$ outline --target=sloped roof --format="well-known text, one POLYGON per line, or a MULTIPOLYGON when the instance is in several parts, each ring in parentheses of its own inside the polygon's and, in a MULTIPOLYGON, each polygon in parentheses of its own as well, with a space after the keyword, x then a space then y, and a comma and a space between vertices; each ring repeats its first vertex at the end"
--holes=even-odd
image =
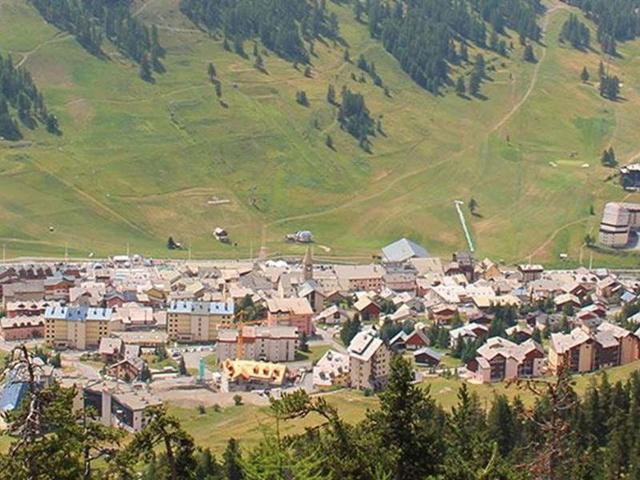
POLYGON ((314 313, 311 306, 306 298, 273 298, 267 300, 267 307, 270 313, 277 313, 281 312, 299 315, 309 315, 314 313))
POLYGON ((389 262, 403 262, 413 258, 425 258, 430 256, 426 249, 415 243, 405 238, 403 238, 383 248, 382 251, 384 258, 389 262))
POLYGON ((562 354, 574 347, 588 341, 590 337, 585 331, 579 328, 576 328, 568 334, 558 333, 551 333, 551 348, 559 354, 562 354))
POLYGON ((443 355, 443 354, 440 353, 428 347, 424 347, 417 350, 413 353, 414 357, 415 358, 416 358, 421 355, 427 354, 430 357, 436 359, 434 360, 440 361, 443 355))
POLYGON ((382 340, 373 336, 369 333, 364 331, 358 333, 349 344, 348 351, 351 357, 367 362, 383 344, 382 340))
POLYGON ((244 381, 255 380, 268 382, 274 385, 282 385, 286 371, 286 366, 273 363, 249 361, 247 360, 236 360, 226 359, 222 365, 222 371, 228 377, 230 381, 236 381, 242 378, 244 381))

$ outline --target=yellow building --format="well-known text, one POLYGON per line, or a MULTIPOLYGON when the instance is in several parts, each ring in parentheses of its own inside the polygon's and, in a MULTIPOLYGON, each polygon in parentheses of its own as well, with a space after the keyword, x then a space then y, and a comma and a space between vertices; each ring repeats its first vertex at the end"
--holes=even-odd
POLYGON ((244 360, 235 360, 227 359, 222 364, 221 389, 223 392, 238 391, 248 391, 256 389, 280 387, 284 384, 287 367, 284 365, 273 363, 244 360))
POLYGON ((46 309, 44 316, 45 320, 45 330, 44 334, 45 342, 48 346, 59 348, 69 348, 82 350, 99 347, 100 339, 109 335, 109 326, 113 311, 109 308, 93 308, 82 306, 70 307, 58 305, 52 305, 46 309))
POLYGON ((230 326, 234 315, 234 302, 209 302, 187 301, 175 301, 170 304, 167 314, 167 331, 170 340, 189 342, 211 342, 217 339, 219 329, 230 326))

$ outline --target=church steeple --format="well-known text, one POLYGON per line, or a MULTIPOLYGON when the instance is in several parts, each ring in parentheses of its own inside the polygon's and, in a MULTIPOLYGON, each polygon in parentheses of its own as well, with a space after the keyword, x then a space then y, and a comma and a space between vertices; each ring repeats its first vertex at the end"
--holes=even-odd
POLYGON ((307 245, 307 247, 303 261, 304 281, 308 281, 313 279, 313 257, 311 247, 307 245))

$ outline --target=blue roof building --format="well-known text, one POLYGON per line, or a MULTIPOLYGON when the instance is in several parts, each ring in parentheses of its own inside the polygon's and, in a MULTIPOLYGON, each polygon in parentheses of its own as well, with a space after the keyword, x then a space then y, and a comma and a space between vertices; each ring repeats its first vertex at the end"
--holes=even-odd
POLYGON ((235 311, 235 306, 233 302, 211 302, 189 301, 172 301, 168 309, 168 313, 183 314, 210 315, 233 315, 235 311))
POLYGON ((88 321, 109 321, 111 318, 114 310, 110 308, 101 308, 81 306, 73 306, 73 307, 57 305, 50 305, 45 311, 45 318, 48 319, 58 320, 77 321, 81 322, 88 321))

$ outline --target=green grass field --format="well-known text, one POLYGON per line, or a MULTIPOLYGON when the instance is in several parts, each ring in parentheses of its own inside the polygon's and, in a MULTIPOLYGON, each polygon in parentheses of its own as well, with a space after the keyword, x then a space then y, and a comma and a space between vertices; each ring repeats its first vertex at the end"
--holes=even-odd
MULTIPOLYGON (((230 406, 217 413, 210 407, 203 416, 195 409, 187 409, 171 406, 169 412, 179 418, 183 426, 194 438, 199 445, 211 448, 214 452, 221 453, 224 449, 229 438, 240 439, 245 446, 253 445, 262 439, 266 430, 275 428, 275 418, 271 416, 268 407, 259 407, 251 405, 230 406)), ((375 397, 366 397, 359 393, 343 390, 325 396, 327 401, 337 409, 345 420, 354 423, 363 419, 368 409, 376 407, 377 401, 375 397)), ((314 414, 308 417, 280 423, 280 430, 283 435, 303 432, 305 428, 315 426, 322 420, 314 414)))
MULTIPOLYGON (((413 83, 363 26, 353 20, 351 7, 328 4, 338 15, 353 59, 364 52, 391 91, 390 99, 369 80, 365 85, 350 79, 356 67, 343 61, 343 48, 317 43, 311 80, 272 54, 265 56, 267 74, 258 72, 251 61, 223 50, 221 43, 196 30, 178 11, 178 0, 138 0, 142 20, 158 25, 167 54, 167 72, 152 86, 138 79, 137 69, 112 49, 110 61, 90 57, 74 40, 46 24, 24 0, 0 0, 0 53, 9 53, 31 71, 52 110, 59 116, 64 135, 57 139, 40 129, 27 133, 27 142, 0 145, 0 238, 8 256, 35 255, 51 256, 123 253, 126 248, 160 258, 171 254, 165 247, 169 235, 191 247, 193 257, 245 257, 265 244, 270 254, 301 254, 303 248, 282 243, 284 233, 309 228, 316 235, 318 256, 368 259, 385 243, 407 235, 441 256, 466 245, 452 201, 476 198, 481 216, 469 218, 479 255, 512 262, 525 260, 557 264, 560 253, 568 253, 571 264, 588 261, 589 253, 581 248, 585 234, 594 233, 605 201, 637 198, 604 181, 609 172, 598 164, 601 150, 613 144, 621 163, 634 157, 640 149, 635 134, 640 124, 637 108, 640 101, 640 41, 625 44, 609 67, 624 79, 623 100, 614 104, 600 98, 594 84, 581 85, 578 75, 585 64, 595 76, 600 52, 582 53, 559 45, 557 33, 570 11, 560 8, 549 14, 545 44, 536 46, 537 65, 523 63, 519 42, 509 60, 489 54, 493 80, 482 87, 489 100, 464 100, 452 94, 434 97, 413 83), (359 149, 355 140, 340 130, 325 95, 330 82, 339 92, 343 85, 363 93, 374 118, 381 117, 386 136, 374 138, 372 155, 359 149), (218 102, 205 70, 210 60, 216 65, 227 109, 218 102), (216 225, 227 228, 237 246, 219 245, 210 234, 216 225), (307 109, 295 103, 295 91, 305 89, 311 105, 307 109), (213 196, 230 200, 230 204, 214 206, 207 203, 213 196), (324 145, 326 133, 334 138, 336 153, 324 145), (253 190, 257 198, 257 208, 250 205, 253 190), (597 216, 588 215, 592 204, 597 216)), ((595 254, 594 265, 634 265, 638 257, 595 254)))

